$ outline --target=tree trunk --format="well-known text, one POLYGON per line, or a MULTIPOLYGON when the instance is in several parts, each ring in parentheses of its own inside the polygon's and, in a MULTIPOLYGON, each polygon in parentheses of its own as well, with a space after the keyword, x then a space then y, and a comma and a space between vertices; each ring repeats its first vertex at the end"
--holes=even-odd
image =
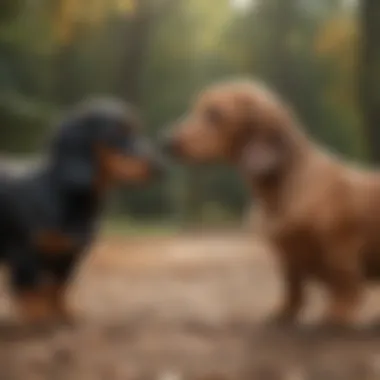
POLYGON ((75 81, 74 77, 73 70, 72 58, 74 53, 73 51, 74 47, 72 43, 66 43, 59 47, 54 56, 53 61, 54 72, 55 74, 53 86, 53 96, 56 102, 60 104, 67 105, 71 105, 75 103, 79 99, 77 98, 78 94, 73 88, 75 81))
POLYGON ((141 98, 141 78, 146 54, 148 49, 149 37, 151 29, 151 25, 153 20, 152 1, 150 0, 141 0, 136 3, 136 8, 131 18, 129 26, 127 29, 125 53, 123 60, 123 72, 118 87, 118 92, 121 97, 130 102, 136 105, 139 105, 141 98))
POLYGON ((78 100, 78 88, 76 88, 75 67, 73 67, 72 59, 75 54, 75 41, 81 31, 81 26, 76 20, 72 18, 71 10, 74 6, 76 0, 53 0, 50 4, 50 11, 52 15, 53 25, 58 44, 57 49, 53 58, 52 62, 54 74, 54 78, 52 92, 52 96, 58 103, 68 105, 74 104, 78 100))
POLYGON ((291 37, 297 21, 297 0, 270 0, 263 3, 263 7, 268 6, 267 11, 271 13, 274 26, 271 33, 268 51, 267 60, 269 71, 269 81, 279 93, 287 99, 290 103, 294 103, 295 99, 293 92, 296 83, 295 78, 296 74, 294 71, 294 58, 291 47, 291 37))
POLYGON ((362 47, 360 73, 360 99, 367 138, 368 138, 369 150, 371 160, 376 163, 380 163, 380 51, 379 47, 380 29, 380 0, 362 0, 361 5, 361 17, 362 47))

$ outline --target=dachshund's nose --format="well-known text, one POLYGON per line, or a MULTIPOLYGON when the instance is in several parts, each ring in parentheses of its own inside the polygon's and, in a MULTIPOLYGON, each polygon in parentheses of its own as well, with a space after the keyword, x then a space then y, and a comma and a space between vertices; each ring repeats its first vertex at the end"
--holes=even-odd
POLYGON ((164 136, 161 140, 160 146, 163 153, 168 156, 175 157, 180 156, 181 152, 181 148, 179 143, 178 140, 171 136, 164 136))
POLYGON ((168 174, 169 167, 165 159, 162 155, 158 154, 157 154, 154 159, 154 162, 152 166, 153 170, 153 174, 156 178, 160 179, 166 176, 167 172, 168 174))

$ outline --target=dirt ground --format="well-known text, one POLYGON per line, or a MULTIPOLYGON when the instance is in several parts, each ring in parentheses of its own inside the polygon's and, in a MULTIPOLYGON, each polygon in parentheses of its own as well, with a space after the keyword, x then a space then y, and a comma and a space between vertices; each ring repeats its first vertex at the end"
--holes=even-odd
MULTIPOLYGON (((32 380, 36 379, 67 380, 218 380, 269 380, 284 379, 291 380, 380 379, 380 334, 375 328, 364 328, 372 319, 380 315, 379 290, 371 289, 362 310, 363 329, 336 335, 326 335, 317 329, 307 327, 319 314, 323 306, 323 294, 320 290, 311 288, 304 326, 290 330, 273 329, 265 325, 265 318, 280 300, 281 288, 275 263, 267 252, 250 237, 225 233, 143 238, 102 238, 80 270, 70 293, 70 300, 81 321, 74 327, 62 327, 29 335, 4 322, 0 332, 0 380, 32 380)), ((6 321, 12 320, 12 310, 6 290, 2 285, 0 292, 0 319, 6 321)))

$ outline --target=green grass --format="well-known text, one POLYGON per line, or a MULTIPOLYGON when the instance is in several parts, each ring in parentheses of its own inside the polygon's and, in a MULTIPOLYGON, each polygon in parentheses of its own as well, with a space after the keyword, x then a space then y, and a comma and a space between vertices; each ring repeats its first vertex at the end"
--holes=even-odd
POLYGON ((123 219, 111 219, 103 223, 102 228, 102 233, 108 236, 168 236, 174 234, 179 231, 180 227, 174 224, 167 221, 151 221, 145 222, 133 220, 123 219))
POLYGON ((110 217, 102 223, 101 229, 101 233, 106 236, 116 237, 121 236, 143 237, 146 236, 170 236, 180 232, 208 229, 212 230, 216 229, 237 228, 241 228, 241 221, 236 219, 228 218, 222 220, 214 221, 204 220, 197 223, 192 223, 183 221, 166 219, 146 221, 138 220, 131 218, 124 218, 110 217))

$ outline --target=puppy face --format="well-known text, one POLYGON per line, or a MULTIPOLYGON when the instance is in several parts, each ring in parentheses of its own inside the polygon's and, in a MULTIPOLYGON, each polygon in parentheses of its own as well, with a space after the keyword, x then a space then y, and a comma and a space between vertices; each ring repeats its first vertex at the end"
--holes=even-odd
POLYGON ((95 150, 98 162, 105 175, 113 181, 127 183, 141 183, 149 180, 160 174, 163 168, 160 158, 157 153, 153 151, 153 147, 143 135, 140 127, 140 123, 135 112, 119 105, 113 104, 111 109, 109 104, 107 109, 98 107, 97 115, 93 115, 94 119, 94 123, 98 123, 98 134, 95 140, 95 150))
POLYGON ((243 131, 244 127, 238 100, 235 93, 222 89, 216 88, 206 91, 201 94, 187 114, 178 122, 173 127, 169 139, 169 145, 170 153, 177 158, 201 163, 224 160, 229 158, 233 150, 235 141, 243 131))
POLYGON ((162 172, 163 168, 161 159, 139 130, 139 121, 135 112, 117 100, 103 99, 89 102, 81 106, 63 122, 57 138, 55 149, 57 172, 63 177, 66 184, 78 187, 93 185, 98 181, 110 183, 138 184, 152 179, 162 172))
POLYGON ((287 148, 289 130, 293 121, 285 107, 265 88, 253 83, 235 83, 231 82, 217 85, 201 93, 188 113, 182 120, 175 124, 170 133, 167 148, 170 154, 185 161, 203 163, 217 161, 224 161, 242 164, 246 171, 250 171, 252 175, 263 175, 267 172, 272 172, 284 161, 287 148))

